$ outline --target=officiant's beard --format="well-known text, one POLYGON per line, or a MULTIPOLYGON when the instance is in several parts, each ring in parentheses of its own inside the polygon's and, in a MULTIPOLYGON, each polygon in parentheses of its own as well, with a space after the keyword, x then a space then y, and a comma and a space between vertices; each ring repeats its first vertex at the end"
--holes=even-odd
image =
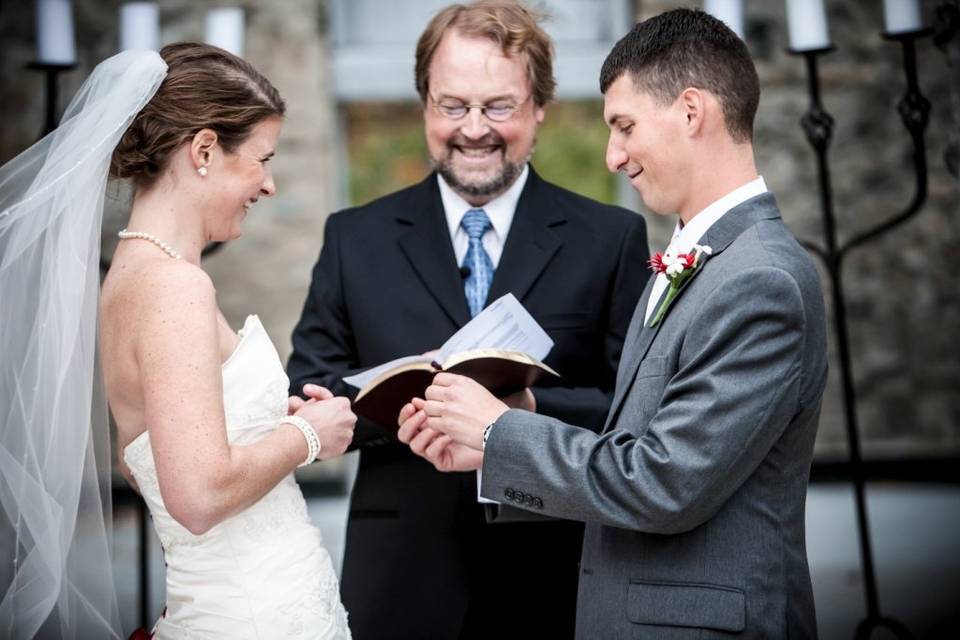
POLYGON ((532 153, 534 148, 519 162, 511 162, 506 156, 507 147, 501 137, 492 134, 466 145, 464 140, 456 137, 447 142, 446 153, 442 158, 433 160, 434 168, 451 188, 469 201, 480 201, 484 203, 500 195, 508 189, 522 172, 532 153), (458 146, 474 147, 498 145, 499 149, 495 152, 503 155, 499 169, 494 176, 483 178, 474 178, 455 169, 453 156, 458 146))

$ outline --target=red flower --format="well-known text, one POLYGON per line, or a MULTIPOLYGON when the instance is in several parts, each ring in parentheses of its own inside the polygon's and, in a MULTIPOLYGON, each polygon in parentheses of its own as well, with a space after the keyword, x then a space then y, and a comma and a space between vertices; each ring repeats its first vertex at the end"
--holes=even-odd
POLYGON ((683 261, 684 269, 690 268, 694 266, 696 260, 696 256, 691 253, 687 253, 683 254, 679 254, 678 258, 683 261))
POLYGON ((649 259, 648 263, 650 268, 656 273, 662 273, 666 271, 666 266, 663 262, 663 254, 660 252, 656 252, 653 257, 649 259))

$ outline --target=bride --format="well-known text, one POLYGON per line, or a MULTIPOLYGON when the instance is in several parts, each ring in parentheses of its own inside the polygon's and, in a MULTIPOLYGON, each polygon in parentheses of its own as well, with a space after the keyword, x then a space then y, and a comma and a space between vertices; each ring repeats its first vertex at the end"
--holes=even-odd
MULTIPOLYGON (((238 238, 243 219, 259 198, 273 195, 275 188, 269 164, 281 129, 284 104, 275 88, 246 62, 220 49, 200 44, 176 44, 156 53, 127 51, 99 65, 85 86, 87 100, 67 114, 25 196, 10 208, 0 199, 0 249, 6 262, 16 234, 43 217, 66 218, 85 203, 82 193, 69 194, 58 215, 39 208, 30 219, 2 220, 57 189, 95 159, 99 134, 118 128, 105 155, 111 177, 132 179, 135 189, 132 211, 101 289, 99 320, 100 361, 107 398, 116 423, 121 469, 148 505, 166 560, 166 609, 152 632, 155 638, 350 638, 346 614, 340 602, 337 578, 319 532, 308 519, 305 502, 291 472, 298 466, 341 455, 349 444, 356 419, 347 401, 320 388, 310 389, 310 402, 286 397, 288 382, 275 349, 255 315, 235 333, 218 308, 214 286, 199 264, 205 244, 238 238), (124 123, 109 111, 125 103, 130 110, 124 123)), ((0 626, 23 630, 28 609, 25 588, 20 599, 5 598, 0 608, 0 626)), ((99 234, 103 185, 95 171, 87 188, 101 195, 93 204, 95 233, 99 234)), ((0 400, 22 403, 25 385, 5 385, 0 400)), ((68 633, 62 589, 54 590, 62 630, 68 633)), ((18 483, 0 497, 28 484, 32 465, 24 465, 18 483)), ((71 247, 65 244, 47 255, 63 262, 71 247)), ((18 547, 28 547, 25 527, 17 526, 18 547)), ((53 219, 44 235, 65 235, 53 219)), ((51 331, 43 322, 32 326, 30 335, 51 331)), ((76 302, 79 312, 88 311, 87 297, 76 302)), ((14 282, 0 270, 0 286, 14 282)), ((8 453, 8 433, 3 433, 3 453, 8 453)), ((16 523, 28 509, 21 501, 16 523)), ((77 351, 89 356, 80 339, 77 351)))

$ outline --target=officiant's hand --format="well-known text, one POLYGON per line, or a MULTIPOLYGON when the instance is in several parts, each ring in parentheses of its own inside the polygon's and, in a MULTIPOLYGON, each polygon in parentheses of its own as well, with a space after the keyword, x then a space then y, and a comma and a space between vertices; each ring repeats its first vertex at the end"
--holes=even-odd
POLYGON ((414 453, 428 460, 440 471, 472 471, 482 467, 483 453, 453 441, 451 437, 440 433, 426 426, 426 415, 423 409, 425 401, 419 398, 415 398, 404 406, 398 417, 399 428, 398 435, 400 441, 408 444, 414 453))
POLYGON ((427 417, 427 426, 451 437, 453 441, 478 450, 482 450, 482 434, 485 427, 492 423, 511 407, 493 395, 484 387, 470 378, 449 373, 441 372, 434 376, 432 384, 426 389, 424 409, 427 417))

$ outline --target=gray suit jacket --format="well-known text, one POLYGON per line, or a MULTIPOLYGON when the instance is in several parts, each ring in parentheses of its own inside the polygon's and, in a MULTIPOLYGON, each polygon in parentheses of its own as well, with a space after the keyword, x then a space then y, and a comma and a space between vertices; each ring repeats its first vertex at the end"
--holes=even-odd
POLYGON ((497 421, 488 439, 483 470, 482 495, 543 513, 588 522, 583 546, 577 614, 577 638, 816 638, 816 624, 805 546, 805 497, 827 367, 824 308, 818 275, 809 257, 782 222, 773 196, 765 193, 732 209, 710 228, 700 241, 714 252, 687 283, 657 328, 642 325, 652 279, 638 305, 625 342, 613 403, 601 435, 542 416, 512 409, 497 421))

